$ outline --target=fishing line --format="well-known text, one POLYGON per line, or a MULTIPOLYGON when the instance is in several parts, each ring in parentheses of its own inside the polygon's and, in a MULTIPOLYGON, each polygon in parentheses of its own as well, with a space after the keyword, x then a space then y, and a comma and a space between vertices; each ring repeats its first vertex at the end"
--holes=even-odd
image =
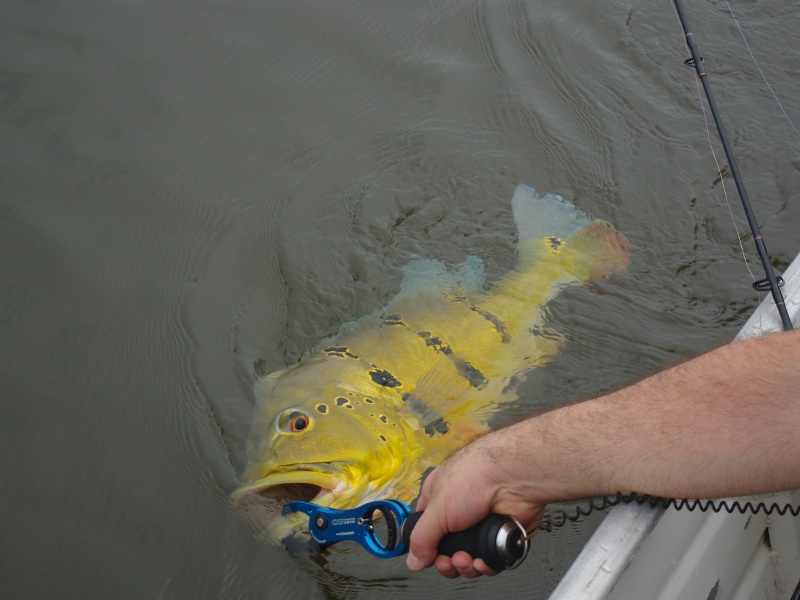
MULTIPOLYGON (((704 122, 707 139, 712 156, 716 166, 723 193, 724 198, 737 238, 737 240, 744 263, 754 283, 757 279, 750 267, 749 261, 743 243, 743 237, 740 232, 730 203, 725 184, 725 179, 715 151, 708 121, 705 105, 702 100, 701 85, 697 74, 695 70, 694 77, 698 102, 701 110, 704 122)), ((674 2, 670 2, 679 27, 681 27, 680 18, 676 8, 674 2)), ((684 38, 683 43, 689 59, 691 59, 691 52, 684 38)), ((759 303, 761 300, 761 296, 759 292, 759 303)))
POLYGON ((725 0, 727 7, 744 43, 753 62, 780 109, 794 131, 796 135, 800 138, 800 133, 787 113, 772 87, 769 83, 766 77, 754 55, 739 23, 728 0, 725 0))
POLYGON ((694 37, 690 29, 680 0, 673 0, 673 5, 678 15, 685 40, 692 57, 684 63, 694 68, 702 84, 708 104, 715 122, 720 139, 743 206, 766 277, 753 283, 753 287, 759 291, 770 291, 781 319, 784 330, 792 330, 793 326, 787 310, 780 288, 783 279, 777 278, 771 265, 767 251, 756 220, 731 147, 728 140, 703 64, 703 60, 699 53, 694 37))
MULTIPOLYGON (((563 511, 554 518, 546 518, 531 525, 526 531, 526 540, 532 537, 540 530, 549 531, 588 516, 593 512, 625 503, 649 504, 654 507, 671 508, 688 511, 740 513, 778 515, 783 516, 788 513, 795 517, 800 516, 800 507, 785 504, 729 500, 677 499, 657 497, 633 492, 629 494, 618 493, 614 496, 606 496, 588 501, 588 504, 575 506, 573 514, 563 511)), ((771 266, 742 181, 710 88, 693 36, 689 29, 680 0, 672 0, 672 5, 684 36, 685 45, 690 57, 685 63, 695 69, 695 79, 698 89, 701 82, 735 181, 767 278, 753 283, 756 291, 771 291, 785 330, 791 330, 793 326, 787 312, 780 289, 782 278, 776 278, 771 266)), ((704 104, 699 97, 709 143, 725 191, 722 171, 713 148, 704 104)), ((737 227, 737 234, 744 257, 744 250, 737 227)), ((725 192, 726 201, 733 220, 733 214, 725 192)), ((800 583, 798 583, 797 598, 800 599, 800 583)), ((748 265, 748 270, 755 279, 748 265)))
MULTIPOLYGON (((739 22, 735 14, 729 1, 725 0, 726 5, 733 21, 739 33, 753 63, 783 115, 798 138, 800 138, 800 133, 778 97, 759 64, 739 22)), ((741 238, 737 229, 737 235, 739 238, 739 244, 744 257, 744 250, 741 238)), ((753 279, 755 279, 745 257, 745 263, 753 279)), ((756 289, 759 297, 759 305, 761 301, 761 290, 756 289)), ((695 73, 695 78, 697 81, 697 76, 695 73)), ((674 4, 672 9, 675 11, 674 4)), ((730 217, 733 219, 732 212, 730 217)), ((724 181, 723 183, 723 192, 724 190, 724 181)), ((727 193, 726 195, 726 204, 727 202, 727 193)), ((730 212, 730 205, 728 205, 729 210, 730 212)), ((736 227, 735 221, 733 226, 736 227)), ((707 131, 708 126, 706 122, 707 131)))

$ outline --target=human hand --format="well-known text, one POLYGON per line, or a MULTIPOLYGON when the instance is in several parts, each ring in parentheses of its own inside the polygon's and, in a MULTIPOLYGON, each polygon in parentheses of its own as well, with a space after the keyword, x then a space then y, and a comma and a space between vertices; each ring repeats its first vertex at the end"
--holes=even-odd
POLYGON ((442 537, 449 532, 462 531, 479 522, 491 512, 514 516, 524 525, 532 523, 542 512, 544 507, 530 498, 525 483, 509 464, 509 453, 503 446, 514 440, 505 435, 490 434, 469 445, 451 457, 429 475, 424 483, 416 509, 424 511, 411 535, 407 564, 412 571, 419 571, 434 564, 441 575, 450 578, 461 576, 469 578, 496 574, 481 558, 475 559, 466 552, 457 552, 451 557, 441 555, 437 557, 437 547, 442 537))

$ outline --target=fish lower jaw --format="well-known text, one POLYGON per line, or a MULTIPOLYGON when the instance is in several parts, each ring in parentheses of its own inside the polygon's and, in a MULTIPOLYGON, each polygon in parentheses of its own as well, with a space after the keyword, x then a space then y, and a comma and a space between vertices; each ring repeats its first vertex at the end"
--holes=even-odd
POLYGON ((232 499, 240 503, 252 504, 256 503, 284 505, 296 500, 300 500, 328 506, 335 504, 340 504, 342 499, 350 496, 353 490, 348 482, 329 473, 299 470, 295 471, 273 473, 252 482, 242 485, 231 494, 232 499))

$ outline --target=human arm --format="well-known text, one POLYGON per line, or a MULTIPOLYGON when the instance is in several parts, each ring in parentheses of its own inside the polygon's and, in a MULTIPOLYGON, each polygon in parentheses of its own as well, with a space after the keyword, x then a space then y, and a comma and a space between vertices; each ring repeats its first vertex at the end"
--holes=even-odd
POLYGON ((523 524, 531 523, 547 503, 632 491, 667 497, 708 498, 800 488, 800 330, 736 342, 666 370, 612 394, 550 412, 486 435, 466 447, 433 471, 424 483, 417 507, 425 512, 412 533, 408 565, 413 571, 430 566, 436 557, 436 567, 444 576, 491 574, 483 562, 464 553, 437 558, 435 548, 444 533, 465 529, 492 512, 515 515, 523 524))

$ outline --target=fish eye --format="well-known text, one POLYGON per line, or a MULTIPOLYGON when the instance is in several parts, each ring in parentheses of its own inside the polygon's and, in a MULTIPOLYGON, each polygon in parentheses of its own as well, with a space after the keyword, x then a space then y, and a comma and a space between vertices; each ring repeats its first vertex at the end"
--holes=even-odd
POLYGON ((304 431, 310 426, 311 420, 307 414, 298 410, 293 409, 284 412, 279 418, 278 423, 280 431, 295 433, 304 431))
POLYGON ((294 432, 298 432, 303 430, 307 428, 308 423, 308 419, 305 415, 299 414, 301 415, 294 416, 290 421, 290 429, 294 432))

